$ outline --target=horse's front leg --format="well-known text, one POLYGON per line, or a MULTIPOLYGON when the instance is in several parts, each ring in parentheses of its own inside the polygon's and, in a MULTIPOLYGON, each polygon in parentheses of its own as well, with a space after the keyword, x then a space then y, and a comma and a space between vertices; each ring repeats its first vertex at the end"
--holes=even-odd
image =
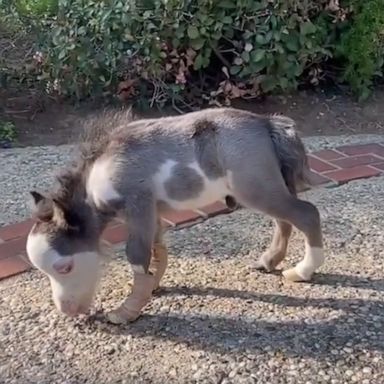
POLYGON ((149 269, 152 253, 152 248, 154 244, 157 230, 156 215, 153 202, 149 199, 145 199, 145 195, 141 193, 139 201, 132 202, 132 209, 128 209, 127 213, 128 231, 128 237, 126 245, 126 255, 133 271, 133 283, 130 295, 127 298, 117 309, 107 313, 107 319, 114 324, 120 324, 135 321, 140 315, 143 309, 149 302, 152 296, 152 293, 158 283, 156 275, 151 274, 149 269))

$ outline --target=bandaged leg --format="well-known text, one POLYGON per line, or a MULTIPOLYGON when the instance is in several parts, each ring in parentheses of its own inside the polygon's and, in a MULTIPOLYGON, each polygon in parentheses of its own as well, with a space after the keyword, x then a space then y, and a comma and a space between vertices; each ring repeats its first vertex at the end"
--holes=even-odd
POLYGON ((155 276, 150 274, 138 273, 134 273, 134 279, 131 293, 126 300, 122 303, 120 307, 106 314, 108 321, 114 324, 121 324, 135 321, 140 315, 142 310, 149 302, 151 298, 155 283, 155 276))

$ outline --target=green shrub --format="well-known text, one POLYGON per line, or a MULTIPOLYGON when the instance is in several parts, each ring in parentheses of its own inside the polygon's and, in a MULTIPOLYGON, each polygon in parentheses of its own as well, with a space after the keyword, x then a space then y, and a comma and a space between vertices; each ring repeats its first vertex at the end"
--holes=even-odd
POLYGON ((7 142, 11 142, 15 140, 16 138, 16 134, 15 127, 13 123, 8 121, 1 121, 0 119, 0 143, 5 141, 7 142))
POLYGON ((383 0, 376 0, 364 1, 358 0, 352 2, 354 9, 354 16, 348 28, 342 36, 340 44, 337 48, 337 52, 346 64, 343 78, 349 83, 354 91, 363 99, 367 98, 370 93, 370 89, 375 76, 382 75, 381 71, 384 63, 384 4, 383 0))
POLYGON ((46 82, 49 89, 54 89, 66 95, 80 98, 112 91, 121 80, 132 80, 131 87, 145 97, 151 94, 151 102, 162 103, 180 96, 189 102, 199 100, 203 97, 212 100, 219 98, 225 101, 235 97, 254 97, 263 92, 294 89, 300 80, 316 81, 317 72, 309 70, 325 60, 330 54, 328 48, 328 25, 331 21, 326 21, 325 6, 329 1, 281 1, 225 0, 218 1, 208 0, 129 1, 60 0, 58 17, 49 21, 49 28, 44 29, 41 38, 41 48, 44 60, 42 64, 40 79, 46 82))
POLYGON ((16 0, 15 5, 18 10, 20 14, 29 17, 41 17, 45 15, 53 15, 57 12, 58 0, 16 0))
POLYGON ((78 99, 119 94, 149 104, 162 105, 166 103, 196 105, 206 102, 213 104, 229 104, 234 97, 251 98, 267 92, 295 90, 300 84, 319 84, 328 60, 336 52, 345 70, 344 77, 356 92, 364 93, 370 85, 374 75, 382 65, 382 0, 346 0, 342 2, 327 0, 139 0, 32 0, 0 0, 0 5, 8 2, 14 13, 19 15, 27 30, 33 26, 38 33, 36 53, 23 78, 36 78, 47 92, 78 99), (368 55, 360 55, 363 50, 368 55))

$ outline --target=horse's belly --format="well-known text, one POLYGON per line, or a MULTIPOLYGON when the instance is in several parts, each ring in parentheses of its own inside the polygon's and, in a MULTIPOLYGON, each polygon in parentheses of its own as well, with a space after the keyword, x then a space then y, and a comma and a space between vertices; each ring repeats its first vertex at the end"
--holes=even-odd
POLYGON ((215 202, 229 194, 228 181, 226 176, 214 179, 210 179, 205 175, 203 171, 196 162, 186 165, 181 165, 173 161, 169 160, 161 166, 159 172, 155 175, 154 180, 157 200, 165 203, 173 209, 178 210, 198 209, 215 202))

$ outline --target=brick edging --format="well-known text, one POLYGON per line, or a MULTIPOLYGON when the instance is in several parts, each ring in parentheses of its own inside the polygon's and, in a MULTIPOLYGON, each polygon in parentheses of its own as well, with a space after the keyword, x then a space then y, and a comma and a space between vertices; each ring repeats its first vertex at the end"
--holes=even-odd
MULTIPOLYGON (((351 145, 314 152, 309 154, 309 162, 314 176, 313 181, 320 186, 330 185, 335 186, 354 180, 384 175, 384 145, 372 143, 371 144, 351 145)), ((31 219, 22 222, 0 228, 0 280, 28 270, 32 267, 26 258, 25 249, 26 237, 33 223, 31 219)), ((201 222, 214 216, 231 212, 223 202, 219 201, 207 207, 194 211, 172 212, 162 218, 164 225, 175 229, 184 228, 201 222)), ((103 233, 103 238, 113 245, 123 242, 126 236, 125 226, 120 222, 115 222, 103 233)))

